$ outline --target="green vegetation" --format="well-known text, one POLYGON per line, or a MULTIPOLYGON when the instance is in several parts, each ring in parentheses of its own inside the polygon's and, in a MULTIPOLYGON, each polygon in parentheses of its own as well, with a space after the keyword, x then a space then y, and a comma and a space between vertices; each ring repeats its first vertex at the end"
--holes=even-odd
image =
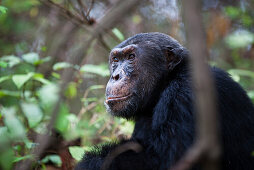
MULTIPOLYGON (((106 112, 103 104, 105 87, 109 74, 107 63, 107 56, 110 49, 130 35, 130 32, 145 31, 158 31, 170 34, 183 42, 184 38, 180 38, 183 34, 180 20, 177 26, 170 20, 166 19, 158 23, 155 18, 148 18, 142 12, 143 8, 129 15, 123 22, 94 41, 80 65, 75 65, 70 62, 74 56, 76 47, 84 42, 83 35, 90 34, 81 26, 71 25, 65 17, 36 0, 2 0, 0 4, 0 133, 0 169, 9 170, 22 161, 35 158, 31 151, 37 146, 36 137, 45 135, 54 112, 55 105, 59 102, 59 112, 53 127, 59 139, 56 143, 57 147, 50 148, 40 159, 33 164, 35 168, 47 169, 50 163, 57 167, 61 167, 63 158, 61 154, 68 152, 73 160, 79 161, 85 151, 90 150, 92 145, 110 141, 125 137, 129 137, 133 129, 133 122, 117 118, 113 118, 106 112), (63 72, 67 70, 74 70, 72 78, 65 89, 61 91, 61 84, 64 80, 63 72)), ((206 10, 203 15, 207 17, 206 24, 211 63, 224 69, 238 82, 244 87, 254 102, 254 12, 252 8, 247 6, 243 9, 240 5, 233 6, 225 5, 219 10, 217 15, 212 15, 213 11, 206 10), (211 20, 214 25, 208 25, 211 20)), ((95 20, 101 17, 95 15, 108 6, 100 2, 95 2, 94 8, 95 12, 90 12, 95 20)), ((62 0, 53 1, 74 12, 76 8, 62 0)), ((252 7, 254 2, 249 2, 252 7)))

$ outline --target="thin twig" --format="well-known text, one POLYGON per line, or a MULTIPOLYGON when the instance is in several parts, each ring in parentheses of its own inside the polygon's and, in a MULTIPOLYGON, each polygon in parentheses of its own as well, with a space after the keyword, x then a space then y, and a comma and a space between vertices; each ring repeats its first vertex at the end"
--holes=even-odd
POLYGON ((87 14, 87 18, 88 16, 90 20, 90 13, 92 9, 94 4, 94 0, 91 0, 91 4, 88 10, 86 16, 87 14))
POLYGON ((89 22, 89 20, 87 16, 87 9, 85 5, 83 4, 82 0, 77 0, 77 1, 79 5, 79 7, 83 16, 84 20, 87 20, 85 21, 89 22))
POLYGON ((102 36, 100 34, 98 38, 98 39, 100 43, 107 51, 111 51, 111 49, 104 40, 102 36))
POLYGON ((66 17, 72 21, 76 24, 83 24, 83 20, 78 16, 74 14, 73 13, 62 6, 58 4, 53 2, 54 1, 48 0, 38 0, 42 3, 49 6, 54 8, 59 9, 60 12, 66 17))

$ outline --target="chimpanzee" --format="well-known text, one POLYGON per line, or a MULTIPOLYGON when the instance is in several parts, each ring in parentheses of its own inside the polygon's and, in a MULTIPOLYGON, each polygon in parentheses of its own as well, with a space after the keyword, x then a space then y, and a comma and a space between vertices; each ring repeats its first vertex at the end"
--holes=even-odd
MULTIPOLYGON (((135 127, 131 139, 125 140, 118 143, 113 143, 104 145, 95 149, 91 152, 86 153, 82 161, 77 165, 76 170, 99 170, 104 162, 106 156, 118 146, 120 146, 129 141, 133 141, 139 143, 144 149, 140 152, 129 150, 116 156, 111 163, 109 169, 114 170, 163 170, 167 169, 176 163, 183 155, 193 142, 195 135, 193 109, 194 96, 191 83, 189 58, 188 51, 174 39, 167 35, 162 33, 140 33, 124 41, 115 47, 111 52, 109 56, 109 62, 111 75, 106 88, 106 99, 105 104, 107 111, 113 115, 130 119, 135 120, 135 127)), ((223 154, 221 162, 222 170, 254 170, 254 157, 250 155, 254 149, 254 106, 244 90, 235 82, 230 77, 227 73, 215 67, 210 67, 211 71, 214 78, 217 91, 217 103, 219 111, 219 117, 223 154)))

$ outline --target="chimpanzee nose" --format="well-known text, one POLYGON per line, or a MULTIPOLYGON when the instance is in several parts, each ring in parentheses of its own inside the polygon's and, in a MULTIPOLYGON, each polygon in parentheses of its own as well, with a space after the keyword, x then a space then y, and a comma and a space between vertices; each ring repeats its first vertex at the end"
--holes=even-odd
POLYGON ((112 79, 116 81, 119 80, 120 77, 119 74, 115 74, 117 75, 112 75, 112 79))

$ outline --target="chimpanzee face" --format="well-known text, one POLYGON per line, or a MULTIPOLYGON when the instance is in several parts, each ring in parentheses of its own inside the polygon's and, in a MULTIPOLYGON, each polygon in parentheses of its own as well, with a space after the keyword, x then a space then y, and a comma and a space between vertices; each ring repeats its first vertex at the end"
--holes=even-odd
POLYGON ((135 118, 138 111, 149 105, 149 101, 154 101, 154 94, 163 76, 167 76, 170 71, 180 62, 180 58, 175 56, 174 47, 169 47, 171 41, 175 41, 168 36, 166 42, 161 42, 159 35, 155 34, 151 37, 145 37, 151 34, 142 34, 142 38, 136 37, 135 36, 128 39, 117 46, 110 52, 109 59, 109 66, 111 75, 106 88, 106 98, 105 105, 108 112, 115 116, 119 116, 127 118, 135 118))
POLYGON ((114 48, 111 52, 109 57, 109 61, 111 76, 108 82, 106 89, 106 99, 105 104, 108 112, 115 116, 119 116, 127 118, 131 118, 135 117, 137 110, 145 105, 146 97, 148 97, 156 83, 158 73, 155 72, 159 70, 151 70, 153 63, 155 62, 149 54, 138 45, 134 44, 130 44, 121 48, 114 48), (144 56, 145 51, 147 54, 144 56))
POLYGON ((113 115, 118 116, 129 117, 128 114, 130 112, 135 112, 137 109, 137 105, 134 101, 137 96, 135 89, 137 88, 138 75, 139 69, 137 68, 138 60, 138 49, 136 45, 132 44, 122 48, 116 48, 111 51, 109 58, 111 76, 108 82, 106 90, 106 99, 105 103, 108 111, 113 115))

